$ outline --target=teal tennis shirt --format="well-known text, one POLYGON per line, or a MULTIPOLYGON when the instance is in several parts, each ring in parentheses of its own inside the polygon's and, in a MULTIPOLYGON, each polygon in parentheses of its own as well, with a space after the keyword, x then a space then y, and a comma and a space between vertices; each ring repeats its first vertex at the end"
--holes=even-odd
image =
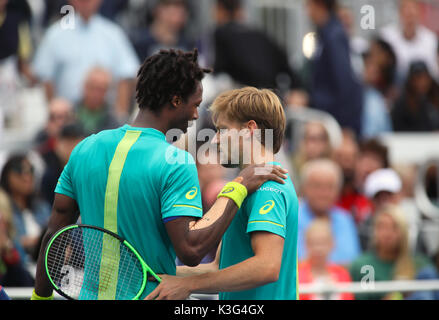
MULTIPOLYGON (((169 144, 162 132, 151 128, 137 128, 125 125, 117 129, 101 131, 84 139, 73 151, 54 192, 66 195, 76 200, 80 211, 81 223, 105 228, 116 233, 133 245, 147 264, 157 273, 176 274, 175 253, 163 220, 170 217, 183 216, 202 217, 202 205, 196 165, 190 154, 169 144)), ((156 287, 157 283, 149 281, 142 299, 156 287)))
MULTIPOLYGON (((266 231, 284 237, 284 245, 280 272, 278 281, 248 290, 233 292, 221 292, 219 296, 220 300, 293 300, 298 299, 297 252, 298 230, 298 199, 291 179, 288 177, 284 185, 273 181, 267 181, 255 192, 246 198, 223 237, 220 258, 220 270, 234 265, 254 256, 251 244, 251 233, 255 231, 266 231)), ((273 164, 281 166, 278 162, 273 164)))

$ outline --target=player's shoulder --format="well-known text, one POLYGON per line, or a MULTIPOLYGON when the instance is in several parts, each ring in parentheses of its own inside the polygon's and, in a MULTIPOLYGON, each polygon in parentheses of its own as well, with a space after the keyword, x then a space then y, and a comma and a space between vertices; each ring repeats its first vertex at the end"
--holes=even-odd
POLYGON ((161 145, 164 155, 165 165, 168 167, 180 168, 180 167, 184 168, 186 166, 195 166, 195 161, 192 155, 188 152, 169 143, 166 143, 161 145))
POLYGON ((288 207, 289 197, 288 189, 286 189, 284 185, 273 181, 267 181, 258 188, 255 192, 248 196, 248 198, 246 201, 246 207, 251 207, 249 208, 258 207, 264 205, 268 202, 273 204, 275 203, 278 205, 282 204, 284 206, 288 207))
POLYGON ((274 181, 269 180, 265 182, 254 192, 259 194, 266 193, 270 193, 274 195, 279 195, 283 194, 288 191, 288 186, 285 185, 287 184, 282 184, 275 181, 274 181))
POLYGON ((297 196, 293 185, 291 181, 289 181, 290 177, 288 176, 284 184, 275 181, 269 180, 264 183, 257 189, 255 193, 260 195, 265 194, 270 194, 274 196, 280 196, 288 198, 297 198, 297 196))
POLYGON ((89 150, 94 148, 98 148, 102 150, 106 147, 114 147, 115 143, 120 140, 122 135, 121 128, 103 130, 97 133, 91 134, 85 138, 80 142, 77 145, 74 149, 72 153, 73 156, 88 152, 89 150))

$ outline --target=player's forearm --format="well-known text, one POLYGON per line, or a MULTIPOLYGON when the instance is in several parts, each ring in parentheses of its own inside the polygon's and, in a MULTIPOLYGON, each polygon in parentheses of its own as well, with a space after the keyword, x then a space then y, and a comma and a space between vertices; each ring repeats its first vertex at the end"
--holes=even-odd
POLYGON ((179 276, 184 277, 197 275, 216 271, 218 270, 218 265, 213 262, 209 263, 205 263, 199 265, 195 267, 183 266, 177 266, 176 271, 176 275, 179 276))
POLYGON ((42 241, 38 258, 37 263, 35 282, 35 292, 40 296, 44 297, 48 297, 52 295, 53 291, 52 287, 50 284, 49 280, 45 271, 44 263, 45 249, 49 240, 53 236, 53 232, 48 229, 42 240, 42 241))
POLYGON ((51 215, 46 232, 43 237, 37 262, 36 278, 35 285, 35 293, 41 297, 48 297, 52 295, 53 291, 45 270, 44 260, 45 258, 45 250, 49 241, 56 232, 61 228, 73 223, 78 220, 79 214, 78 207, 74 199, 61 194, 55 194, 55 199, 51 215))
MULTIPOLYGON (((194 260, 200 260, 220 242, 223 235, 233 219, 238 209, 238 208, 234 201, 224 197, 219 197, 210 210, 200 219, 190 223, 186 237, 187 242, 192 251, 193 255, 198 258, 194 260)), ((197 265, 199 262, 191 265, 197 265)))
POLYGON ((232 292, 246 290, 267 284, 271 282, 277 281, 280 270, 266 261, 262 261, 257 257, 255 256, 242 262, 218 271, 190 277, 186 278, 189 287, 192 293, 232 292))

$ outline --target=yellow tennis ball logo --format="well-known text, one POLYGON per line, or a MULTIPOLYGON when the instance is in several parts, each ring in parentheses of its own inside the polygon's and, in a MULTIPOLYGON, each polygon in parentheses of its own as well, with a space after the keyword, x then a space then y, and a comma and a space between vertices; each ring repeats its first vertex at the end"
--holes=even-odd
POLYGON ((197 187, 193 187, 186 193, 185 197, 190 200, 194 198, 197 194, 197 187))
POLYGON ((275 206, 275 202, 273 200, 269 200, 265 202, 266 204, 261 207, 259 211, 260 214, 266 214, 271 211, 274 206, 275 206))

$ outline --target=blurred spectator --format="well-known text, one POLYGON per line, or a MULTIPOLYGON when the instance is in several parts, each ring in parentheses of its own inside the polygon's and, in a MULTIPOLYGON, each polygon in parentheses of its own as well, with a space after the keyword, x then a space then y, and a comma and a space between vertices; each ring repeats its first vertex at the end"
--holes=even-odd
POLYGON ((31 85, 35 82, 29 67, 29 60, 32 49, 29 26, 30 14, 29 6, 26 1, 22 0, 9 1, 7 0, 0 0, 0 142, 3 137, 3 129, 13 125, 17 108, 20 106, 19 95, 22 76, 27 79, 31 85))
POLYGON ((343 27, 336 15, 337 0, 307 0, 307 9, 308 15, 311 21, 317 28, 317 47, 311 59, 310 107, 325 111, 332 115, 339 123, 343 127, 351 128, 359 136, 361 132, 362 90, 359 82, 352 68, 350 56, 350 49, 349 42, 343 27))
POLYGON ((50 215, 50 208, 49 204, 40 198, 37 194, 34 181, 34 170, 29 160, 23 155, 12 155, 7 160, 3 168, 0 179, 0 185, 7 194, 11 202, 13 211, 14 223, 16 230, 16 239, 28 254, 32 255, 34 251, 39 249, 38 244, 42 231, 47 225, 50 215))
POLYGON ((389 43, 378 37, 371 38, 369 49, 364 55, 364 59, 368 61, 373 66, 371 74, 368 75, 368 84, 380 92, 386 100, 387 107, 390 109, 398 95, 398 90, 394 83, 395 80, 397 64, 396 55, 393 49, 389 43))
POLYGON ((361 78, 363 71, 364 66, 363 59, 363 55, 368 49, 369 45, 368 41, 364 38, 355 34, 355 30, 354 29, 355 25, 353 13, 351 8, 341 5, 339 5, 337 9, 337 15, 344 28, 346 33, 348 37, 350 49, 351 61, 353 69, 359 78, 361 78))
POLYGON ((370 249, 370 238, 372 234, 372 228, 374 213, 378 211, 383 207, 388 204, 398 205, 403 213, 408 224, 409 240, 410 250, 415 251, 422 247, 424 244, 419 236, 418 227, 420 217, 420 213, 413 199, 406 196, 403 192, 403 183, 398 173, 394 170, 389 168, 375 170, 367 176, 364 187, 365 194, 372 203, 373 210, 371 215, 364 220, 358 227, 361 245, 363 250, 370 249))
POLYGON ((422 60, 428 67, 429 72, 437 79, 439 75, 437 59, 438 40, 436 35, 431 30, 420 24, 419 7, 418 0, 399 0, 399 24, 392 24, 385 27, 381 30, 380 34, 383 39, 390 43, 394 50, 397 57, 397 82, 400 86, 404 84, 411 62, 418 60, 422 60))
POLYGON ((363 221, 371 214, 372 208, 372 204, 369 199, 365 196, 363 187, 366 179, 369 174, 378 169, 389 167, 388 150, 386 146, 385 146, 376 139, 371 139, 360 142, 360 151, 355 166, 354 183, 353 188, 350 193, 344 194, 339 203, 345 208, 349 208, 351 205, 350 210, 357 224, 361 223, 363 221))
POLYGON ((362 188, 364 184, 366 177, 373 171, 381 168, 385 168, 389 167, 388 151, 387 147, 380 142, 376 139, 370 139, 360 143, 360 154, 357 162, 356 169, 356 173, 355 178, 357 187, 362 188))
POLYGON ((323 124, 317 121, 309 121, 303 127, 303 132, 298 151, 294 153, 292 158, 294 183, 296 188, 299 188, 300 184, 300 173, 303 165, 309 161, 314 159, 327 158, 330 156, 332 151, 328 132, 323 124))
MULTIPOLYGON (((436 272, 432 264, 427 257, 420 255, 412 255, 409 248, 408 233, 408 226, 403 214, 397 206, 388 204, 382 208, 375 216, 373 224, 372 246, 369 251, 365 253, 353 262, 351 266, 350 271, 353 281, 360 282, 365 275, 362 267, 367 265, 373 267, 373 281, 408 280, 416 279, 417 275, 423 276, 423 273, 428 273, 430 277, 436 277, 436 272)), ((404 297, 400 294, 390 293, 362 293, 354 295, 356 299, 366 299, 370 300, 387 299, 400 299, 404 297)), ((433 292, 423 294, 425 299, 434 299, 433 292)))
POLYGON ((153 10, 152 22, 148 27, 138 30, 133 34, 132 39, 135 48, 140 61, 144 61, 146 58, 162 49, 167 49, 172 48, 184 50, 192 50, 196 44, 184 35, 184 28, 186 24, 188 16, 188 12, 187 5, 185 0, 158 0, 153 10))
POLYGON ((66 100, 61 98, 55 98, 50 101, 48 108, 49 110, 48 120, 45 128, 38 132, 34 139, 34 143, 37 150, 42 154, 53 151, 59 134, 63 126, 67 123, 73 120, 74 116, 73 108, 71 104, 66 100))
POLYGON ((128 6, 130 1, 122 0, 102 0, 102 3, 99 10, 100 14, 105 17, 113 21, 116 21, 119 14, 125 10, 126 10, 128 6))
POLYGON ((0 47, 0 80, 1 78, 7 64, 13 64, 15 68, 33 84, 35 80, 30 68, 29 63, 32 52, 32 43, 29 26, 30 20, 30 7, 26 1, 18 1, 0 0, 0 43, 2 44, 0 47))
POLYGON ((111 21, 97 14, 101 0, 70 0, 69 3, 75 8, 74 25, 72 29, 58 21, 48 28, 37 50, 33 65, 36 75, 45 83, 48 100, 55 96, 66 98, 72 103, 78 102, 81 97, 81 92, 87 72, 94 66, 98 65, 110 71, 115 78, 117 86, 117 93, 115 101, 115 112, 117 116, 123 119, 127 117, 131 103, 132 83, 137 71, 139 64, 136 54, 131 44, 120 27, 111 21))
POLYGON ((351 213, 357 225, 364 221, 371 213, 373 209, 371 201, 364 195, 363 187, 367 176, 372 172, 381 168, 387 168, 389 165, 387 148, 375 139, 371 139, 363 141, 358 145, 353 134, 345 130, 342 144, 334 154, 334 159, 340 164, 346 176, 344 180, 343 188, 338 201, 338 205, 351 213))
POLYGON ((389 203, 394 204, 398 204, 400 201, 400 192, 402 188, 402 182, 399 176, 393 169, 389 168, 383 169, 378 169, 369 174, 366 179, 364 189, 365 195, 369 198, 373 200, 373 205, 375 209, 378 209, 389 203))
POLYGON ((331 226, 332 233, 334 236, 334 246, 329 256, 329 262, 345 265, 348 264, 360 254, 360 248, 355 223, 349 212, 335 205, 343 182, 342 173, 338 165, 331 160, 327 159, 316 159, 305 164, 302 170, 302 186, 303 198, 299 204, 298 247, 298 257, 300 261, 307 256, 305 244, 305 233, 311 222, 318 218, 327 219, 331 226))
POLYGON ((362 124, 361 139, 368 139, 373 138, 383 133, 392 132, 392 124, 388 105, 385 97, 379 89, 379 85, 385 76, 383 68, 375 58, 370 54, 366 54, 364 61, 363 88, 363 103, 362 124))
MULTIPOLYGON (((69 0, 44 0, 45 4, 44 9, 42 20, 42 24, 44 28, 46 28, 61 17, 61 8, 65 5, 69 5, 69 0)), ((124 0, 102 0, 101 4, 99 8, 99 13, 103 16, 113 21, 115 21, 118 15, 126 9, 130 1, 124 0)))
POLYGON ((21 253, 17 245, 14 241, 14 232, 12 214, 12 210, 9 204, 9 200, 2 190, 0 190, 0 285, 13 287, 26 287, 33 286, 34 282, 33 278, 25 268, 21 257, 21 253))
POLYGON ((365 180, 364 189, 364 194, 372 202, 372 210, 370 215, 359 224, 358 229, 362 250, 369 250, 371 245, 370 240, 372 236, 373 230, 373 221, 374 213, 378 211, 383 207, 388 204, 398 205, 400 201, 400 193, 402 186, 401 180, 395 171, 390 168, 385 168, 383 169, 378 169, 369 174, 365 180))
MULTIPOLYGON (((342 266, 328 262, 328 257, 333 248, 334 243, 330 225, 327 220, 317 219, 312 222, 306 231, 305 239, 307 251, 307 258, 298 264, 299 283, 319 283, 329 285, 341 282, 351 282, 349 271, 342 266)), ((350 293, 334 293, 329 296, 321 294, 300 294, 299 300, 353 300, 354 295, 350 293)))
POLYGON ((332 158, 341 168, 343 175, 343 181, 338 204, 340 206, 348 211, 352 212, 354 218, 356 210, 361 210, 364 208, 360 198, 353 196, 356 194, 355 179, 355 169, 357 161, 359 157, 359 147, 354 134, 351 130, 346 129, 342 131, 342 141, 333 151, 332 158))
POLYGON ((439 85, 431 76, 425 63, 421 61, 416 61, 411 64, 405 86, 401 96, 396 102, 392 111, 392 116, 393 126, 395 131, 408 131, 412 132, 427 131, 435 131, 439 130, 439 85))
POLYGON ((285 51, 263 32, 243 24, 244 16, 240 0, 216 0, 215 13, 216 28, 214 32, 214 65, 213 69, 216 74, 225 73, 231 76, 233 80, 242 85, 247 85, 256 87, 273 88, 279 89, 282 95, 288 95, 290 99, 294 99, 294 94, 303 94, 303 92, 295 91, 301 87, 301 81, 290 65, 285 51))
POLYGON ((0 187, 0 215, 4 222, 7 227, 7 232, 8 236, 12 241, 15 248, 19 253, 19 254, 22 259, 26 257, 26 253, 20 243, 16 239, 16 229, 14 225, 14 221, 13 210, 10 198, 9 197, 2 187, 0 187))
POLYGON ((113 129, 119 126, 119 123, 112 114, 111 109, 107 102, 107 96, 111 81, 111 74, 104 69, 98 67, 94 67, 88 72, 84 84, 83 94, 79 103, 75 106, 78 122, 83 126, 86 136, 107 129, 113 129))
POLYGON ((57 182, 62 171, 67 163, 72 151, 75 147, 85 136, 81 125, 77 123, 71 123, 64 126, 61 131, 55 145, 54 150, 41 154, 45 162, 46 166, 41 183, 41 193, 43 198, 51 205, 53 204, 54 196, 54 192, 57 182))

